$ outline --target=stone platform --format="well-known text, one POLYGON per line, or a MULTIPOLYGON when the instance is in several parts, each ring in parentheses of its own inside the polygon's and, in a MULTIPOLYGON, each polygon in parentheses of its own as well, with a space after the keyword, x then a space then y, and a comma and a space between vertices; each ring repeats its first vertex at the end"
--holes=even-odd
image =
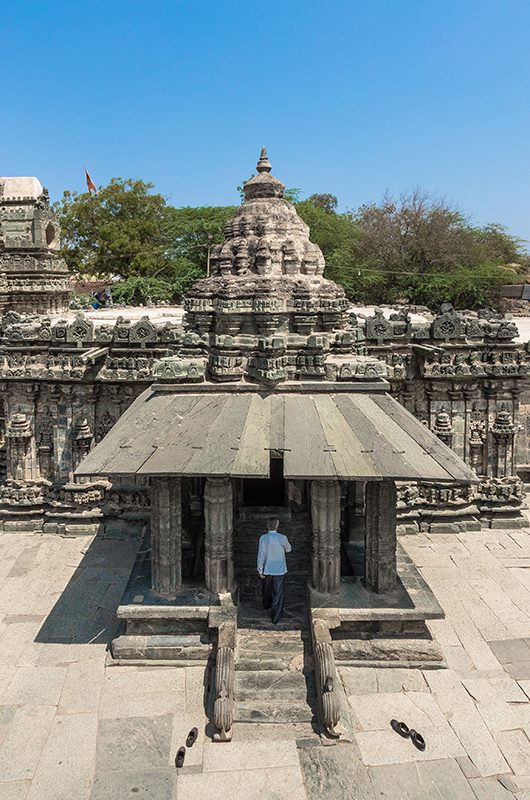
POLYGON ((310 589, 311 612, 313 620, 319 619, 325 621, 331 632, 333 651, 337 664, 356 666, 414 666, 424 668, 445 666, 441 649, 432 637, 427 624, 428 620, 443 619, 444 612, 430 588, 402 546, 398 544, 397 558, 398 580, 395 591, 387 594, 377 594, 368 590, 360 576, 362 561, 358 544, 345 545, 356 576, 342 578, 338 594, 328 597, 310 589))
POLYGON ((115 614, 120 623, 119 635, 112 641, 108 663, 151 663, 155 661, 185 665, 205 664, 210 659, 215 642, 215 626, 211 619, 211 606, 220 612, 220 597, 189 581, 173 596, 165 598, 151 589, 151 576, 150 551, 148 540, 144 539, 120 603, 115 614))
POLYGON ((403 540, 408 554, 434 591, 446 617, 426 622, 449 667, 445 670, 398 669, 339 666, 338 671, 350 711, 352 742, 324 748, 306 723, 263 725, 240 722, 231 744, 211 743, 204 666, 175 669, 159 666, 105 668, 106 647, 114 635, 115 614, 135 559, 138 542, 17 533, 0 533, 0 797, 12 800, 119 800, 142 795, 165 800, 213 800, 226 793, 235 800, 269 800, 274 795, 292 800, 319 800, 323 795, 373 800, 528 800, 530 789, 529 728, 530 667, 530 530, 483 531, 456 535, 422 534, 403 540), (426 737, 427 749, 423 754, 390 730, 389 719, 395 716, 416 728, 426 737), (201 732, 178 775, 173 765, 175 753, 193 725, 201 732))

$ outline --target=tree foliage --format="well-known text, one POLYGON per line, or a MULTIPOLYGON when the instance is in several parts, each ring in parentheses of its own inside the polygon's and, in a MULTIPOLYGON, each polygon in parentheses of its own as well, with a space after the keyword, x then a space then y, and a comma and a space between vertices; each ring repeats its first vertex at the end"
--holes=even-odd
POLYGON ((460 306, 475 307, 496 302, 499 285, 515 280, 519 264, 522 271, 526 260, 521 241, 509 235, 503 227, 495 224, 475 228, 464 215, 444 202, 417 190, 396 199, 386 196, 381 203, 363 206, 353 214, 347 214, 356 231, 351 247, 336 249, 327 258, 327 275, 343 285, 351 298, 362 302, 387 303, 403 300, 435 307, 442 302, 451 302, 460 306), (505 269, 506 264, 517 265, 510 270, 505 269))
POLYGON ((107 186, 100 188, 98 194, 65 192, 61 201, 55 205, 61 224, 64 255, 70 268, 75 274, 100 276, 117 275, 124 277, 171 272, 173 266, 169 251, 171 240, 169 228, 168 207, 162 195, 150 193, 153 185, 140 180, 114 178, 107 186))
POLYGON ((236 208, 232 206, 220 207, 187 207, 177 208, 168 206, 168 229, 170 233, 170 243, 169 251, 174 258, 183 259, 193 264, 196 269, 205 273, 210 249, 215 244, 223 241, 223 228, 226 222, 234 216, 236 208))
MULTIPOLYGON (((528 260, 519 241, 498 224, 475 227, 461 213, 444 202, 417 190, 395 199, 387 195, 381 203, 362 206, 355 212, 337 213, 338 199, 331 193, 312 194, 307 200, 299 200, 300 190, 291 189, 288 198, 295 202, 297 211, 310 228, 311 239, 321 247, 326 260, 326 276, 344 286, 349 297, 359 302, 388 303, 403 300, 435 307, 445 300, 468 308, 494 303, 499 284, 514 281, 528 260)), ((197 277, 206 274, 209 252, 213 245, 222 241, 224 224, 234 216, 235 207, 176 207, 168 206, 163 196, 152 192, 153 186, 140 180, 114 179, 96 195, 66 192, 56 207, 62 225, 64 254, 72 271, 79 275, 107 276, 120 275, 124 281, 112 289, 115 300, 131 303, 179 300, 197 277)))
POLYGON ((222 239, 223 224, 234 212, 233 208, 221 208, 177 209, 167 204, 163 196, 152 192, 153 185, 140 180, 114 178, 96 194, 65 192, 61 201, 55 205, 62 228, 63 253, 72 272, 77 275, 107 278, 118 275, 124 281, 113 286, 113 296, 116 301, 131 304, 160 301, 177 302, 196 279, 205 273, 209 245, 222 239))

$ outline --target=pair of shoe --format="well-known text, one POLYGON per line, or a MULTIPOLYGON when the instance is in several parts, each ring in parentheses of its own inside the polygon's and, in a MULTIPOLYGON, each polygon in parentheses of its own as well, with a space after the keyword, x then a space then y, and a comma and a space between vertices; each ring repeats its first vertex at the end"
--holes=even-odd
MULTIPOLYGON (((183 745, 178 751, 175 760, 175 765, 177 768, 181 768, 184 762, 186 751, 186 749, 183 745)), ((198 729, 195 727, 190 731, 186 740, 186 747, 190 748, 194 744, 198 737, 198 729)))
POLYGON ((413 729, 409 729, 407 725, 403 722, 400 722, 393 718, 390 723, 393 730, 404 738, 410 738, 411 740, 418 750, 423 751, 425 750, 426 744, 423 736, 413 729))

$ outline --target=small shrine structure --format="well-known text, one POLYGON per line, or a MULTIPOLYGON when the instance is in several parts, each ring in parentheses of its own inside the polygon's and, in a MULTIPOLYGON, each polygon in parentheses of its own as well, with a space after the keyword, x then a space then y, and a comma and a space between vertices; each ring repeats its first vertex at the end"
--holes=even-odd
MULTIPOLYGON (((76 478, 149 479, 151 489, 150 530, 118 613, 125 627, 112 646, 115 661, 181 660, 185 630, 200 634, 188 654, 192 661, 203 646, 215 652, 215 738, 230 739, 234 720, 236 648, 240 631, 252 629, 252 600, 257 542, 268 516, 278 516, 293 548, 289 576, 309 616, 315 663, 316 686, 322 727, 331 735, 336 734, 341 704, 334 688, 334 658, 368 662, 387 657, 402 662, 439 660, 424 620, 443 615, 439 605, 397 542, 397 481, 421 482, 423 486, 456 487, 478 483, 474 473, 450 448, 451 422, 445 411, 437 416, 433 432, 390 395, 385 362, 367 354, 364 336, 350 316, 343 289, 324 277, 324 257, 275 176, 264 148, 254 177, 244 184, 244 202, 225 228, 225 241, 211 251, 210 276, 195 283, 186 299, 186 317, 177 352, 154 363, 152 385, 138 397, 76 469, 76 478), (385 652, 385 636, 392 640, 385 652)), ((383 342, 388 328, 384 322, 373 330, 383 342)))

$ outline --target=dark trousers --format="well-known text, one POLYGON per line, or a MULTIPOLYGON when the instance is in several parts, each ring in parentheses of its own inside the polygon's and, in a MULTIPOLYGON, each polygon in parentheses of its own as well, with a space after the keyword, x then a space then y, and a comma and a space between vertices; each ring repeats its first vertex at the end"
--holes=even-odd
POLYGON ((266 575, 262 580, 262 595, 264 609, 271 609, 271 619, 274 624, 278 623, 283 614, 284 608, 284 591, 285 575, 266 575))

